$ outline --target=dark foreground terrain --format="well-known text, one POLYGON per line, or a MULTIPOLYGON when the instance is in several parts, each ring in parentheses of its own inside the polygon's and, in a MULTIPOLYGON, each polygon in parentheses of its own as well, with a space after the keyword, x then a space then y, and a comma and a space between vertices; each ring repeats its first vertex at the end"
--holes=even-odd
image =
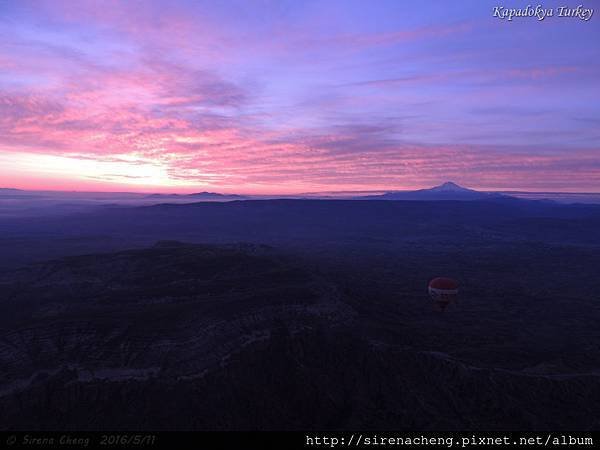
POLYGON ((600 285, 600 208, 504 200, 488 202, 376 202, 270 201, 106 209, 69 218, 3 222, 3 270, 0 274, 0 425, 2 429, 382 429, 444 430, 459 429, 600 429, 600 285), (427 280, 439 275, 454 276, 461 284, 460 301, 439 314, 426 297, 427 280))

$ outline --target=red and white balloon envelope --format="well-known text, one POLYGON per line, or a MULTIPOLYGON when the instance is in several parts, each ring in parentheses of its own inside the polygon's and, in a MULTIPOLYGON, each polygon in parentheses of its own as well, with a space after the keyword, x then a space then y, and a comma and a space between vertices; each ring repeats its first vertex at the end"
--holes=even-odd
POLYGON ((443 277, 433 278, 429 283, 428 288, 429 294, 436 306, 438 308, 442 311, 452 302, 456 301, 458 293, 458 284, 454 279, 443 277))

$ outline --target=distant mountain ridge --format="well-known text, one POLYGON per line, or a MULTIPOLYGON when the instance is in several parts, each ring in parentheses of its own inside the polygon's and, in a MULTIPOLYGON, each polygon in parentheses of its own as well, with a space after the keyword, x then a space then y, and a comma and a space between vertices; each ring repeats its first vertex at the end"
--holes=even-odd
POLYGON ((242 195, 234 194, 225 194, 203 191, 203 192, 188 194, 151 194, 145 198, 168 199, 180 199, 191 198, 201 200, 240 200, 248 198, 242 195))
POLYGON ((492 192, 483 192, 463 187, 453 182, 449 181, 431 188, 411 191, 395 191, 387 192, 383 194, 360 197, 360 199, 373 200, 463 200, 476 200, 500 198, 508 198, 509 196, 503 194, 492 192))
POLYGON ((429 191, 444 192, 477 192, 475 190, 463 187, 453 182, 449 181, 437 186, 428 189, 429 191))

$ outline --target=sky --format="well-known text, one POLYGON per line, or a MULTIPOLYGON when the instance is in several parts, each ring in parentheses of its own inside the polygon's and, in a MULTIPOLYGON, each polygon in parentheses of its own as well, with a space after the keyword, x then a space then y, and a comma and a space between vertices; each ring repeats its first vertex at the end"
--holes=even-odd
MULTIPOLYGON (((493 16, 494 1, 448 1, 256 0, 228 1, 0 0, 0 186, 26 189, 167 192, 211 191, 254 194, 397 190, 427 187, 449 180, 477 189, 582 192, 600 192, 600 2, 586 2, 597 10, 588 22, 575 18, 514 18, 511 22, 493 16)), ((502 2, 505 7, 525 7, 527 2, 502 2)), ((546 8, 579 4, 544 2, 546 8)))

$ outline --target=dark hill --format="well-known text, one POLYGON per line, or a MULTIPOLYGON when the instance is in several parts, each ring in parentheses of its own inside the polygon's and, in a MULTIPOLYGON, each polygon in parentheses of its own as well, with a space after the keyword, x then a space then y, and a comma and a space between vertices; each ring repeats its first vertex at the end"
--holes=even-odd
POLYGON ((145 207, 105 207, 98 211, 54 217, 0 220, 0 244, 3 250, 0 269, 34 261, 62 256, 151 245, 158 240, 168 239, 202 243, 226 243, 243 241, 311 252, 334 247, 391 251, 410 242, 420 242, 434 247, 441 242, 458 246, 473 245, 500 245, 511 242, 543 242, 549 245, 600 245, 600 205, 568 205, 503 197, 488 200, 458 201, 255 200, 223 202, 201 202, 189 204, 163 204, 145 207))
POLYGON ((589 276, 599 261, 593 252, 535 246, 469 247, 460 252, 408 244, 395 258, 374 253, 353 261, 346 256, 315 265, 315 259, 285 257, 270 247, 243 244, 215 246, 162 242, 152 248, 60 259, 5 273, 0 280, 0 426, 4 429, 227 429, 328 429, 461 430, 524 429, 553 430, 598 428, 600 386, 597 323, 600 314, 594 294, 599 283, 589 276), (462 300, 442 315, 431 309, 423 288, 431 273, 448 273, 462 281, 462 300), (570 266, 569 277, 556 268, 557 262, 570 266))

